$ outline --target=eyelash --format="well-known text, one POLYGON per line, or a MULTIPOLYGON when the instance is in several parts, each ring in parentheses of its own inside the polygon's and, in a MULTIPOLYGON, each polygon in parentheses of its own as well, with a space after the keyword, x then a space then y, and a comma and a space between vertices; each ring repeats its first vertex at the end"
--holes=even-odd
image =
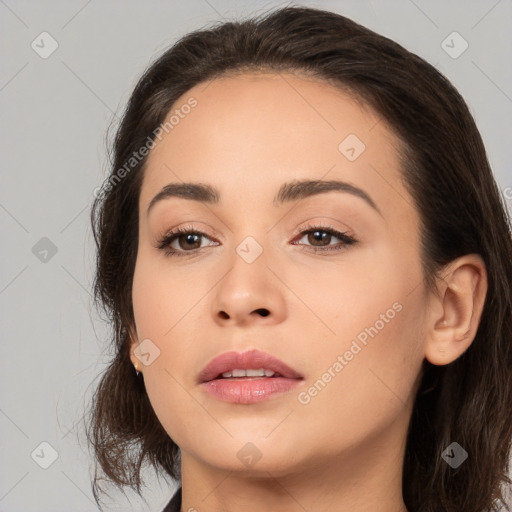
MULTIPOLYGON (((203 248, 194 249, 189 251, 177 250, 170 247, 171 243, 178 238, 183 235, 193 234, 208 238, 208 235, 190 226, 183 228, 177 228, 164 234, 157 243, 157 248, 163 251, 167 256, 171 257, 178 256, 178 257, 187 256, 196 252, 203 248)), ((333 235, 341 240, 339 245, 331 247, 321 247, 305 246, 301 244, 304 248, 309 247, 313 247, 313 253, 322 253, 334 251, 339 251, 348 246, 356 244, 357 240, 353 237, 337 230, 330 226, 322 226, 308 225, 304 230, 300 231, 301 238, 311 233, 318 231, 327 233, 333 235)))

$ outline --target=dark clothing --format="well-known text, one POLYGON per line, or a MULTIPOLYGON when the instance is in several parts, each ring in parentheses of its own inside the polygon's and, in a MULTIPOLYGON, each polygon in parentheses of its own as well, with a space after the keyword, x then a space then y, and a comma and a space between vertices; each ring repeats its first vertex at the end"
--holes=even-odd
POLYGON ((180 487, 176 492, 169 503, 166 506, 162 512, 180 512, 181 508, 182 500, 182 488, 180 487))

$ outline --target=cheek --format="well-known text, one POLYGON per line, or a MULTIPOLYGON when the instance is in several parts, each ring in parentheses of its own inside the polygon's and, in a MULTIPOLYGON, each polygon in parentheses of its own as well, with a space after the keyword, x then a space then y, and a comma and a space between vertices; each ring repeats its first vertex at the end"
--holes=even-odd
POLYGON ((135 267, 132 291, 132 297, 135 321, 139 339, 150 338, 164 348, 173 337, 182 328, 181 321, 188 324, 195 314, 194 309, 201 309, 201 300, 207 292, 207 283, 203 285, 201 279, 176 270, 162 259, 153 255, 147 254, 147 250, 141 249, 135 267))
POLYGON ((173 423, 171 431, 179 430, 179 425, 173 422, 182 415, 173 413, 177 410, 186 410, 190 405, 190 395, 183 389, 192 387, 195 377, 194 356, 198 351, 197 342, 204 343, 205 308, 206 304, 205 298, 211 285, 197 277, 174 269, 164 260, 157 258, 142 247, 139 252, 135 268, 132 289, 132 296, 135 324, 139 342, 149 339, 157 355, 148 366, 144 367, 144 381, 147 392, 156 414, 164 424, 173 423))
MULTIPOLYGON (((358 331, 355 336, 341 337, 335 341, 321 344, 314 353, 317 369, 310 374, 307 388, 297 395, 293 416, 296 425, 308 425, 306 431, 319 433, 314 452, 343 450, 350 446, 357 447, 365 440, 373 439, 397 421, 408 421, 408 414, 412 408, 416 383, 423 359, 417 325, 415 321, 415 304, 410 301, 401 301, 402 307, 388 323, 373 320, 358 331)), ((287 432, 283 431, 279 442, 286 443, 287 432)), ((387 308, 376 308, 377 312, 386 314, 387 308)), ((306 436, 302 442, 310 443, 306 436)), ((302 435, 297 428, 298 437, 302 435)))
POLYGON ((403 250, 396 250, 392 244, 382 242, 369 247, 361 247, 352 253, 348 252, 346 257, 337 259, 326 257, 324 265, 313 259, 305 265, 292 265, 284 275, 283 281, 291 284, 294 293, 290 297, 290 326, 303 324, 311 320, 311 328, 327 346, 335 344, 338 351, 350 345, 351 340, 360 335, 361 341, 372 339, 371 333, 375 334, 375 323, 380 339, 385 338, 380 333, 390 333, 407 315, 397 310, 404 308, 406 303, 410 303, 407 310, 414 306, 415 297, 411 293, 422 280, 422 270, 416 254, 403 250))
POLYGON ((190 394, 184 389, 189 387, 186 369, 190 368, 190 346, 195 335, 190 333, 190 319, 197 314, 191 306, 198 302, 201 291, 198 286, 181 286, 178 276, 168 276, 164 267, 159 266, 141 251, 137 260, 133 281, 132 296, 135 322, 139 341, 150 339, 158 355, 149 366, 144 367, 144 384, 149 400, 156 415, 170 437, 182 447, 186 447, 196 423, 190 425, 186 420, 191 404, 190 394))
POLYGON ((422 271, 418 259, 394 253, 390 248, 384 248, 378 254, 360 253, 361 258, 345 267, 317 269, 314 279, 303 282, 294 291, 317 313, 315 343, 309 346, 309 386, 297 399, 297 420, 306 422, 313 428, 332 436, 333 443, 346 443, 349 438, 355 443, 360 436, 367 436, 395 420, 398 415, 412 407, 415 385, 423 360, 423 325, 425 302, 422 293, 422 271), (327 410, 330 420, 326 422, 325 417, 327 410))

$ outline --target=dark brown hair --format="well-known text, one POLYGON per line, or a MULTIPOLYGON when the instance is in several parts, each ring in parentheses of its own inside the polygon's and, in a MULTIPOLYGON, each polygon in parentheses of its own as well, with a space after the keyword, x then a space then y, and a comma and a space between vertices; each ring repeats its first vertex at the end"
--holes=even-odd
MULTIPOLYGON (((482 139, 464 100, 450 82, 431 65, 396 43, 340 15, 312 8, 284 7, 252 19, 221 23, 186 35, 164 53, 143 73, 132 94, 114 138, 111 175, 93 204, 91 218, 97 249, 97 270, 94 286, 96 302, 103 306, 113 327, 113 358, 96 389, 88 420, 88 437, 105 477, 119 487, 129 486, 141 494, 141 464, 146 460, 156 469, 175 479, 180 479, 180 450, 163 428, 151 407, 141 376, 137 378, 129 356, 129 332, 134 326, 131 292, 138 242, 138 202, 146 157, 142 159, 113 184, 112 178, 148 140, 155 139, 155 132, 179 97, 198 83, 243 71, 298 72, 334 84, 379 113, 401 142, 402 177, 421 219, 422 261, 427 285, 431 290, 445 265, 459 256, 476 252, 482 256, 488 273, 488 292, 476 338, 466 352, 449 366, 433 366, 425 360, 421 384, 416 397, 407 439, 403 476, 403 497, 410 512, 476 512, 499 509, 503 484, 511 482, 507 476, 512 436, 512 290, 512 241, 509 216, 490 169, 482 139), (455 470, 443 461, 440 453, 455 440, 469 453, 469 459, 455 470)), ((97 465, 92 491, 98 504, 98 469, 97 465)))

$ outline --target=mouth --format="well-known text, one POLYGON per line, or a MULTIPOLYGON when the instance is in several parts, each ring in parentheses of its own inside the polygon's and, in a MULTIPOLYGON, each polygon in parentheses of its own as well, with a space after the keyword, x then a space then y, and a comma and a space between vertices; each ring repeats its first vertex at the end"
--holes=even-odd
POLYGON ((202 389, 217 400, 238 404, 250 404, 263 401, 275 396, 288 392, 304 382, 304 377, 297 371, 278 359, 266 353, 255 350, 242 353, 234 352, 224 353, 211 361, 198 376, 198 381, 202 389))
POLYGON ((215 358, 202 370, 198 376, 198 383, 203 383, 218 379, 235 380, 268 379, 280 378, 291 379, 301 379, 305 378, 299 372, 292 368, 282 361, 269 354, 256 350, 251 350, 243 353, 235 352, 227 352, 215 358))

